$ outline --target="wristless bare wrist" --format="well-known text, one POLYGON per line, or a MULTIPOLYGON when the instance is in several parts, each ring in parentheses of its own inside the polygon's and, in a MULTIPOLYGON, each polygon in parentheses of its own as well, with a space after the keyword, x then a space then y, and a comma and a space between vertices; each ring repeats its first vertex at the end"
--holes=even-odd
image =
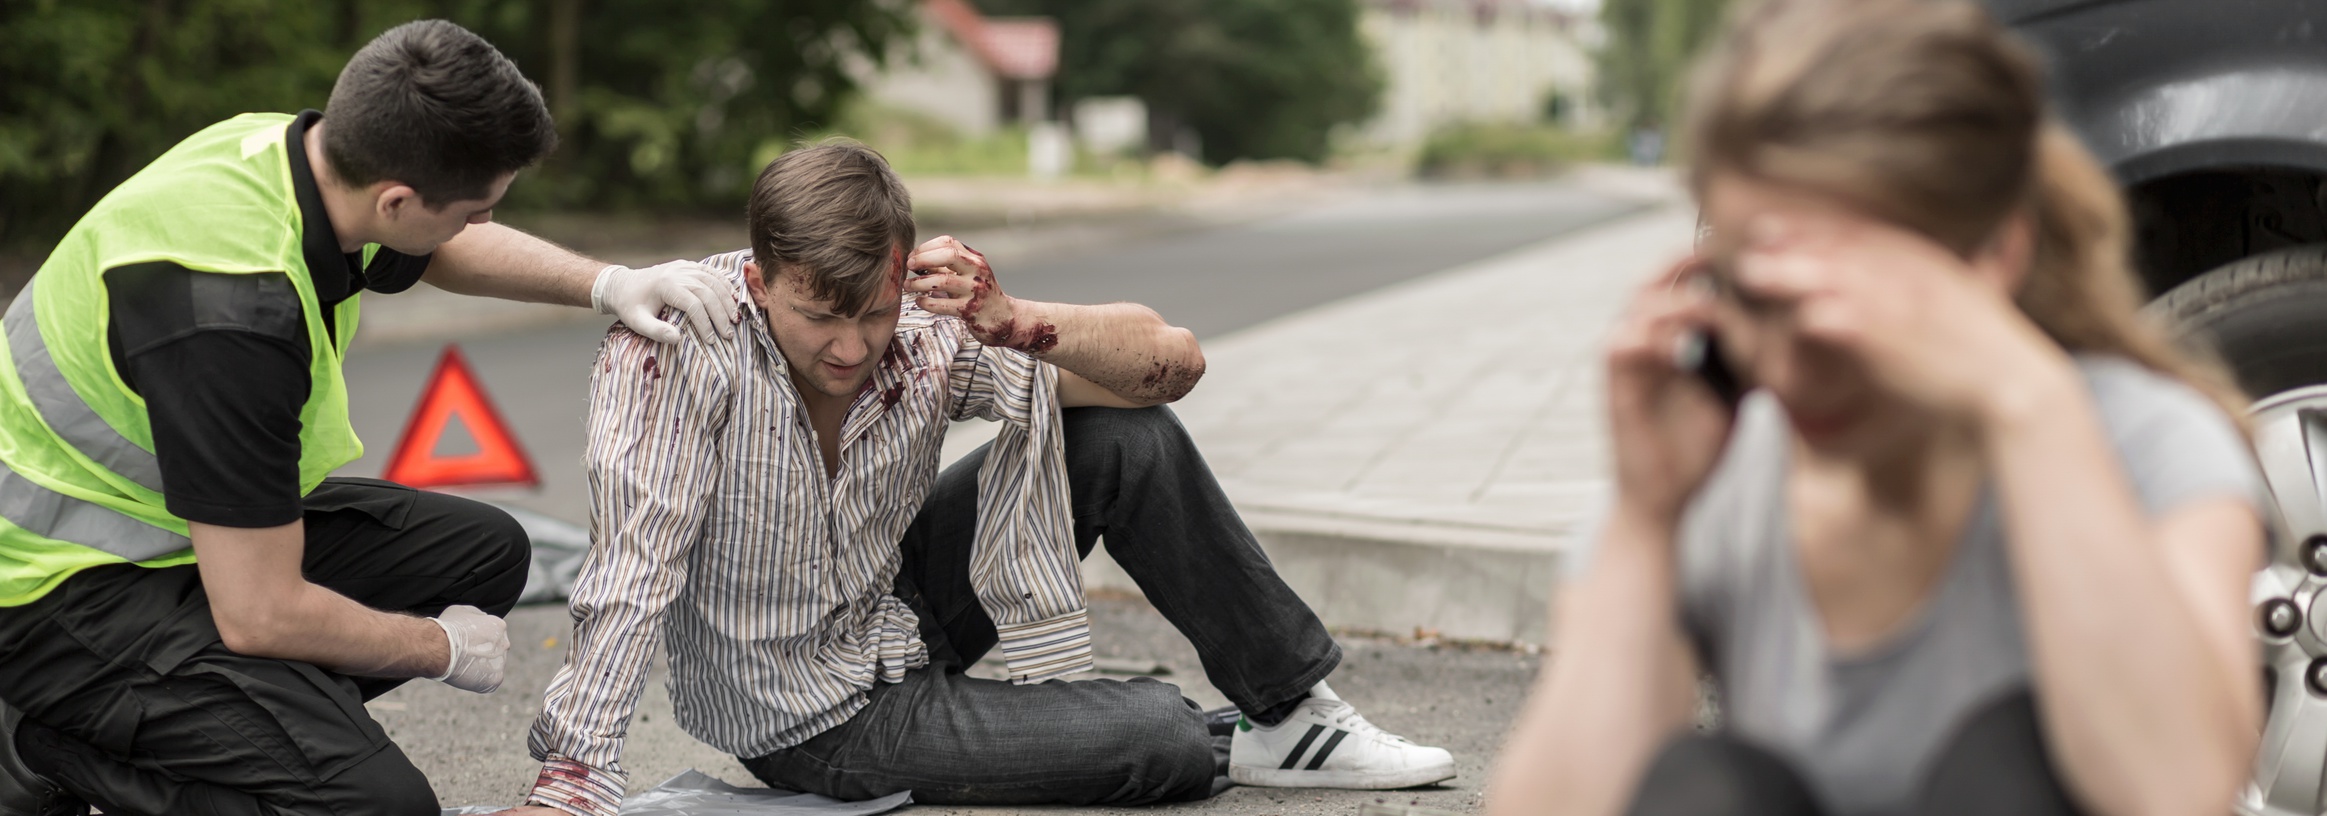
POLYGON ((2043 417, 2075 403, 2082 395, 2082 380, 2065 358, 2060 365, 2034 364, 2018 376, 2000 378, 1983 392, 1977 406, 1979 426, 1983 436, 1992 440, 2010 437, 2021 430, 2040 423, 2043 417))
POLYGON ((1017 334, 1012 339, 1015 347, 1033 354, 1042 354, 1055 348, 1058 342, 1058 331, 1048 304, 1012 298, 1011 308, 1017 324, 1017 334))
POLYGON ((1037 355, 1053 350, 1059 342, 1059 330, 1049 318, 1048 304, 1019 300, 1005 295, 1007 308, 1001 312, 1005 317, 978 327, 980 341, 990 346, 1013 349, 1037 355))
POLYGON ((1683 507, 1662 508, 1645 502, 1619 498, 1608 520, 1607 532, 1611 534, 1623 533, 1629 538, 1652 538, 1669 541, 1677 535, 1683 507))
POLYGON ((433 617, 424 619, 437 629, 444 639, 442 670, 435 671, 433 675, 425 674, 430 670, 424 667, 419 678, 440 682, 449 678, 456 663, 454 651, 454 635, 442 620, 433 617))

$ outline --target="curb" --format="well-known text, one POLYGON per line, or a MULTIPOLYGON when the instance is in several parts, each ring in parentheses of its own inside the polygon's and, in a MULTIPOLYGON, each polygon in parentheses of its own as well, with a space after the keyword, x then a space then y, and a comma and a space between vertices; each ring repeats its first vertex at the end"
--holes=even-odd
MULTIPOLYGON (((1563 560, 1559 550, 1517 550, 1451 545, 1420 540, 1300 533, 1254 526, 1254 533, 1279 575, 1328 627, 1340 631, 1358 631, 1507 644, 1543 644, 1548 640, 1550 607, 1563 560)), ((1141 595, 1139 588, 1101 546, 1084 563, 1085 588, 1141 595)))

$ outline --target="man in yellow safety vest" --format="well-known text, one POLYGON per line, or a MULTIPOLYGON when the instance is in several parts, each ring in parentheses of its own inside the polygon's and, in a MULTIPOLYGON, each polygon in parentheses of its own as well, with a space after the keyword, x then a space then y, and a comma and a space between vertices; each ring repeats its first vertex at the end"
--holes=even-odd
POLYGON ((0 814, 208 814, 438 814, 430 785, 364 710, 363 702, 415 677, 488 693, 501 683, 506 614, 526 582, 529 540, 510 516, 485 504, 372 480, 327 478, 360 455, 341 370, 364 291, 399 292, 422 280, 459 293, 599 307, 655 340, 681 342, 682 329, 655 316, 675 307, 701 336, 732 333, 734 299, 724 278, 689 263, 637 269, 599 264, 489 220, 516 173, 552 151, 557 137, 538 90, 490 44, 450 22, 420 21, 389 29, 346 65, 323 113, 245 114, 197 132, 111 192, 78 222, 0 319, 7 353, 0 355, 0 814))

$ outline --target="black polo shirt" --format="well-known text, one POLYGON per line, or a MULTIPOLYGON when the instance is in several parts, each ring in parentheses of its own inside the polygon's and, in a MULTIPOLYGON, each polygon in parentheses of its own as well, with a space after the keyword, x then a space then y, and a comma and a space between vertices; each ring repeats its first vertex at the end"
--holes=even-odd
POLYGON ((303 509, 299 480, 300 412, 310 392, 309 332, 336 333, 332 308, 363 289, 394 294, 419 281, 431 258, 380 249, 367 267, 359 254, 342 253, 308 160, 303 137, 322 114, 308 109, 288 126, 286 145, 296 199, 304 222, 303 251, 322 310, 324 326, 309 326, 287 273, 221 274, 195 272, 169 262, 132 264, 105 271, 112 319, 109 340, 115 368, 147 404, 169 512, 193 522, 252 528, 278 526, 300 519, 303 509))

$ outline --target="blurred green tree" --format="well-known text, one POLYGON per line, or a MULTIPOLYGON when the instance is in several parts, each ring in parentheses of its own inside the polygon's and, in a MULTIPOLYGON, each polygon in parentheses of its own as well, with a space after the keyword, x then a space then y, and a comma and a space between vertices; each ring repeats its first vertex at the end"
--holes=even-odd
POLYGON ((331 5, 263 0, 211 0, 171 9, 167 4, 126 0, 17 0, 0 5, 0 135, 0 238, 52 238, 116 183, 196 129, 241 111, 320 107, 337 70, 334 44, 347 23, 331 5))
POLYGON ((526 66, 546 66, 543 82, 566 143, 527 193, 529 202, 600 207, 727 206, 741 201, 763 163, 796 139, 832 123, 857 89, 847 66, 853 58, 881 64, 895 43, 909 41, 916 16, 905 0, 693 0, 681 10, 659 0, 463 0, 446 4, 504 11, 503 20, 479 17, 479 30, 526 66))
POLYGON ((1063 104, 1095 95, 1135 95, 1150 109, 1150 148, 1172 149, 1177 132, 1184 126, 1199 136, 1203 160, 1216 164, 1238 159, 1290 158, 1313 162, 1325 159, 1334 127, 1361 121, 1374 113, 1382 83, 1374 56, 1358 30, 1358 0, 977 0, 981 10, 997 15, 1042 14, 1058 19, 1062 32, 1062 59, 1056 90, 1063 104))
POLYGON ((430 17, 450 18, 488 38, 545 88, 564 140, 558 154, 511 193, 517 205, 703 207, 739 203, 768 152, 830 120, 855 89, 846 65, 857 54, 878 63, 896 40, 909 39, 914 19, 908 0, 693 0, 681 10, 656 0, 8 0, 0 5, 0 194, 0 244, 42 247, 107 191, 192 131, 237 113, 321 108, 347 55, 398 22, 430 17))
POLYGON ((1609 38, 1599 53, 1599 74, 1603 96, 1613 110, 1624 111, 1628 128, 1663 127, 1676 117, 1691 61, 1724 20, 1730 0, 1602 0, 1600 16, 1609 38))

